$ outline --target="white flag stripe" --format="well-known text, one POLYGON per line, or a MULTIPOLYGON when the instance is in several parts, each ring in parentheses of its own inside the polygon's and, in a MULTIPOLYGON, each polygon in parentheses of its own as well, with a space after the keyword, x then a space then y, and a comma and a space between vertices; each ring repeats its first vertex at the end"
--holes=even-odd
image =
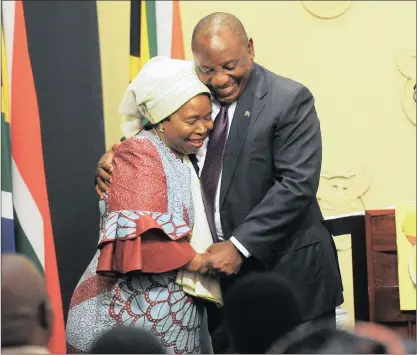
POLYGON ((7 63, 8 80, 9 87, 8 85, 9 99, 9 109, 11 106, 11 96, 12 88, 11 84, 12 72, 12 64, 14 32, 15 8, 15 1, 1 1, 2 13, 2 22, 4 31, 7 63))
POLYGON ((171 57, 172 37, 173 15, 173 5, 172 0, 168 1, 155 1, 156 17, 157 41, 157 47, 158 55, 161 56, 171 57))
POLYGON ((43 269, 45 269, 44 233, 44 228, 42 216, 30 192, 22 178, 14 159, 12 162, 13 190, 13 200, 17 218, 29 242, 30 242, 43 269))
POLYGON ((13 219, 13 208, 12 193, 10 192, 2 191, 1 194, 1 217, 9 219, 13 219))

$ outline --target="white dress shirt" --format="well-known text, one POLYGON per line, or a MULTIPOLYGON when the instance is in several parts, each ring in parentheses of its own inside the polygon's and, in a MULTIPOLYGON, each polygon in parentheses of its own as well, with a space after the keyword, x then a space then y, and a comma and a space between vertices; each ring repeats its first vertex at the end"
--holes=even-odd
MULTIPOLYGON (((223 240, 223 233, 220 218, 220 208, 219 203, 222 172, 221 170, 215 198, 215 209, 214 214, 215 222, 215 226, 217 234, 220 240, 223 240)), ((204 165, 207 149, 208 137, 204 142, 202 146, 196 154, 197 162, 199 169, 200 176, 204 165)), ((246 257, 250 257, 251 253, 233 236, 229 239, 241 253, 246 257)), ((237 105, 236 101, 229 106, 228 111, 228 130, 227 134, 229 134, 233 116, 237 105)), ((212 99, 212 116, 213 122, 220 111, 220 105, 218 101, 212 99)))

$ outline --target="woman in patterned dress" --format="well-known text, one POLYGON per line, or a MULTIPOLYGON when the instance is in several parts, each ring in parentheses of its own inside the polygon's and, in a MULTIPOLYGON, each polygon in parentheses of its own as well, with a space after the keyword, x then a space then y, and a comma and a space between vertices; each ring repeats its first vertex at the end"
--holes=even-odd
POLYGON ((67 344, 69 353, 88 353, 93 343, 101 333, 117 326, 141 327, 159 338, 167 353, 184 354, 200 352, 200 326, 204 307, 201 300, 186 293, 176 281, 177 269, 197 271, 205 256, 196 252, 189 243, 194 221, 194 210, 190 186, 191 172, 185 156, 196 152, 212 129, 210 94, 208 89, 199 81, 192 63, 160 57, 156 57, 149 61, 129 86, 119 110, 123 113, 148 122, 143 130, 143 124, 138 126, 139 133, 123 142, 115 151, 113 162, 114 170, 108 192, 100 202, 101 221, 98 250, 80 280, 73 294, 67 321, 67 344))

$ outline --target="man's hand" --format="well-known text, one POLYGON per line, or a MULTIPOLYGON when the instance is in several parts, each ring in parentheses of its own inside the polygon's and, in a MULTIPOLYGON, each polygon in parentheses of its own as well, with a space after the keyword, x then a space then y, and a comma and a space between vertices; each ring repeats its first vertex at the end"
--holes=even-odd
POLYGON ((231 241, 224 241, 213 244, 207 250, 208 256, 206 260, 203 260, 202 265, 199 271, 202 275, 214 276, 219 274, 228 275, 236 274, 239 270, 243 262, 243 258, 238 250, 231 241))
POLYGON ((103 193, 107 192, 108 189, 107 184, 111 183, 111 175, 113 168, 112 164, 111 164, 115 151, 120 144, 120 143, 113 145, 108 152, 105 153, 101 158, 97 166, 96 171, 96 186, 95 188, 98 195, 101 199, 103 197, 103 193))

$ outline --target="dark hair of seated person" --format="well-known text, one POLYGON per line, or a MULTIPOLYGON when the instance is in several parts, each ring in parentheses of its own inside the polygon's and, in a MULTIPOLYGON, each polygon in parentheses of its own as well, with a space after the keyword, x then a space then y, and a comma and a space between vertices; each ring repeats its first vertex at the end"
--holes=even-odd
POLYGON ((128 327, 116 327, 102 334, 95 342, 90 353, 93 354, 165 354, 165 351, 158 339, 148 332, 141 329, 128 327))
POLYGON ((266 353, 269 354, 388 354, 386 346, 375 340, 357 335, 353 333, 335 328, 324 322, 320 324, 316 323, 306 323, 299 326, 285 336, 273 343, 266 353))
POLYGON ((224 310, 225 322, 230 334, 231 350, 238 353, 264 353, 273 342, 296 326, 301 323, 301 316, 297 297, 289 281, 284 278, 272 273, 263 272, 249 275, 241 279, 234 284, 225 295, 224 310))

